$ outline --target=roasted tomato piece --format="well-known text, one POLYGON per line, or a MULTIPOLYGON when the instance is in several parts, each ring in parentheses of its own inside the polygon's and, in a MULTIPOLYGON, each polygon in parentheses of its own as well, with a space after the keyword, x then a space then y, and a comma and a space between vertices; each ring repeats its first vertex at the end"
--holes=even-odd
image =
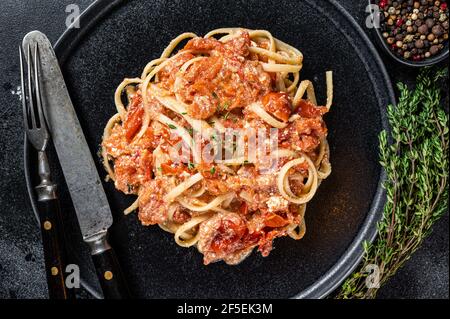
POLYGON ((282 217, 274 213, 272 213, 268 215, 265 220, 265 225, 269 227, 276 228, 286 226, 289 222, 282 217))
POLYGON ((214 216, 207 221, 201 224, 199 231, 199 236, 198 246, 199 250, 203 252, 205 264, 226 258, 231 254, 236 253, 249 246, 244 242, 248 231, 245 220, 238 213, 227 213, 225 214, 218 214, 214 216))
POLYGON ((283 92, 270 92, 263 97, 262 102, 265 109, 270 113, 283 122, 287 122, 291 114, 291 103, 290 98, 288 94, 283 92))
POLYGON ((219 228, 217 228, 217 232, 211 243, 211 248, 215 253, 222 251, 227 250, 230 245, 234 242, 238 241, 244 236, 246 229, 245 225, 240 221, 236 223, 236 222, 232 220, 225 219, 221 221, 219 228))
POLYGON ((317 106, 310 102, 310 101, 301 99, 297 106, 298 108, 298 114, 303 117, 308 118, 313 118, 321 116, 329 111, 328 110, 325 106, 317 106))
POLYGON ((143 117, 144 113, 142 102, 140 95, 136 95, 133 99, 129 107, 128 111, 127 116, 124 122, 125 135, 128 141, 131 141, 135 135, 139 130, 142 124, 143 117))

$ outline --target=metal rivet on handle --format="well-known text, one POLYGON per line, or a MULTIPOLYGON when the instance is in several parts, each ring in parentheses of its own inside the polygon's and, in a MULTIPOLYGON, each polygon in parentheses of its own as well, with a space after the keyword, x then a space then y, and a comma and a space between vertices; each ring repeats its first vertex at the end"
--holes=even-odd
POLYGON ((106 271, 104 274, 104 278, 107 280, 111 280, 113 277, 113 273, 110 271, 106 271))
POLYGON ((52 225, 50 221, 45 221, 43 225, 44 229, 48 231, 49 230, 52 228, 52 225))

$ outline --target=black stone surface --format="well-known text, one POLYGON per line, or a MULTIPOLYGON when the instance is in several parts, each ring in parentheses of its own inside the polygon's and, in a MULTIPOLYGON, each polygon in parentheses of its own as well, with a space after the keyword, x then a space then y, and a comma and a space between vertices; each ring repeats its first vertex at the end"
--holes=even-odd
MULTIPOLYGON (((2 181, 0 193, 0 198, 4 211, 0 215, 0 298, 40 298, 46 296, 45 279, 38 231, 26 196, 22 165, 22 124, 18 96, 11 93, 16 91, 19 82, 18 75, 17 48, 23 35, 29 30, 38 29, 46 33, 54 42, 65 27, 66 7, 71 1, 48 0, 39 2, 4 0, 0 3, 0 38, 2 45, 0 56, 2 94, 0 98, 2 107, 0 111, 1 116, 2 150, 0 157, 2 165, 0 169, 2 181)), ((448 298, 448 218, 447 216, 436 224, 436 230, 423 247, 408 263, 389 284, 380 291, 380 297, 389 298, 448 298)), ((393 81, 400 79, 407 81, 413 80, 416 72, 391 65, 390 61, 386 61, 393 81)), ((365 19, 365 3, 356 4, 352 1, 341 1, 348 11, 363 25, 365 19)), ((82 9, 91 1, 77 1, 82 9)), ((174 245, 167 236, 167 246, 174 245)), ((131 75, 138 70, 127 70, 131 75)), ((87 297, 86 293, 81 292, 82 296, 87 297)), ((122 69, 117 76, 122 76, 122 69)))

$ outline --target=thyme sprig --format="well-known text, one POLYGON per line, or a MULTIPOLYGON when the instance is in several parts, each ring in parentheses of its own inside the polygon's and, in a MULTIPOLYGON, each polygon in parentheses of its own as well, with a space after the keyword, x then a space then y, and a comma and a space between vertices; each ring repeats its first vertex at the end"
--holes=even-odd
POLYGON ((379 288, 369 288, 366 282, 368 275, 367 271, 373 264, 378 267, 379 283, 380 287, 402 267, 430 233, 434 222, 448 210, 449 180, 448 168, 449 162, 449 139, 448 116, 441 103, 442 98, 439 82, 448 77, 448 70, 434 71, 425 68, 417 78, 415 90, 409 90, 407 86, 401 83, 397 84, 400 96, 397 106, 390 105, 386 108, 391 129, 391 141, 386 131, 382 131, 379 136, 380 162, 386 172, 387 178, 384 186, 387 197, 382 219, 378 224, 378 236, 372 244, 365 242, 364 247, 364 258, 353 274, 345 281, 336 297, 345 299, 354 298, 375 298, 379 288))

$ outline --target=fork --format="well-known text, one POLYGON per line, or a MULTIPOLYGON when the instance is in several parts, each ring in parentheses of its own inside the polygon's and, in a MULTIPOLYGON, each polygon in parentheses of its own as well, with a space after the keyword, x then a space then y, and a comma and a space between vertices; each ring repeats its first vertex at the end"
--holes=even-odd
POLYGON ((22 104, 23 110, 25 132, 28 140, 38 153, 38 171, 40 179, 40 183, 35 188, 38 198, 38 206, 41 232, 44 251, 44 256, 46 273, 49 295, 50 299, 71 299, 74 295, 73 289, 67 289, 65 282, 65 273, 66 259, 65 244, 61 212, 58 198, 56 192, 57 185, 52 182, 49 164, 47 159, 46 150, 50 137, 42 106, 39 71, 39 50, 36 43, 33 59, 30 46, 27 49, 27 78, 28 96, 27 94, 25 78, 25 63, 21 47, 19 50, 21 77, 22 104))

